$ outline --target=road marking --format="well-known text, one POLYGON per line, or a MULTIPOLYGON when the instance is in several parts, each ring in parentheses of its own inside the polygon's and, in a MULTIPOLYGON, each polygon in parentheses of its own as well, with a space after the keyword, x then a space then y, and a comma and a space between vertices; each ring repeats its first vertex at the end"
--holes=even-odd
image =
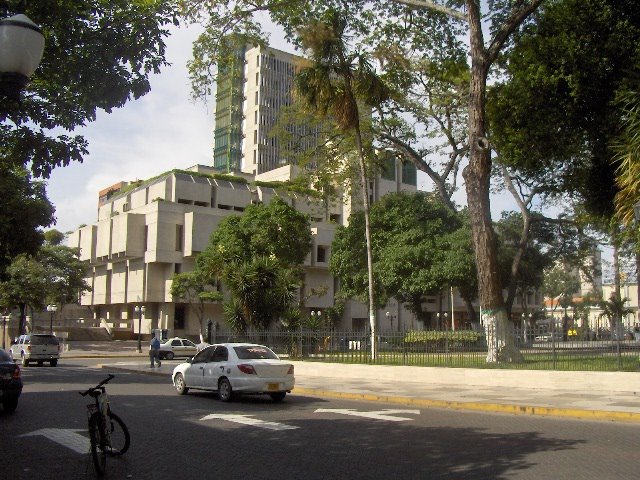
POLYGON ((217 419, 261 428, 273 430, 290 430, 299 428, 299 427, 282 424, 274 422, 269 422, 254 418, 249 415, 225 414, 210 414, 200 419, 202 420, 217 419))
POLYGON ((90 443, 88 438, 75 432, 84 430, 48 428, 44 428, 36 431, 21 435, 21 437, 32 436, 43 436, 52 441, 81 454, 85 454, 89 452, 90 447, 90 443))
POLYGON ((397 414, 408 414, 419 415, 421 410, 403 410, 387 409, 375 411, 359 411, 352 409, 317 409, 314 413, 335 413, 339 414, 369 418, 378 420, 395 421, 397 422, 413 420, 413 418, 393 416, 397 414))

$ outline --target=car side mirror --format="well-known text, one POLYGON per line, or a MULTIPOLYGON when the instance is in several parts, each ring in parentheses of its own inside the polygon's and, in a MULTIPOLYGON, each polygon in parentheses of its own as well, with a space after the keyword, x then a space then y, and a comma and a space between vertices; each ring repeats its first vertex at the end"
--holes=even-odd
POLYGON ((190 364, 193 363, 193 358, 188 358, 187 357, 186 362, 190 364))

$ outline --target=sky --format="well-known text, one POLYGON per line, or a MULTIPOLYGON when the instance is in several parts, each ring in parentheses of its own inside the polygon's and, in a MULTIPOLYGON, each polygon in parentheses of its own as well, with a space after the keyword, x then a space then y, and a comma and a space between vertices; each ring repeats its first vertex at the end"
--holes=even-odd
MULTIPOLYGON (((186 64, 191 57, 192 43, 198 33, 198 27, 175 29, 167 41, 167 61, 172 64, 151 78, 151 91, 140 99, 130 101, 122 108, 113 110, 111 114, 100 111, 96 120, 76 132, 87 138, 89 153, 81 164, 77 162, 54 170, 48 182, 47 195, 56 208, 56 225, 51 227, 67 233, 83 225, 97 222, 98 192, 118 182, 149 178, 176 168, 182 169, 198 164, 211 165, 213 160, 214 103, 193 102, 190 98, 190 86, 186 64)), ((513 201, 506 196, 494 197, 492 201, 493 217, 497 219, 502 209, 513 208, 513 201)), ((281 50, 293 51, 277 33, 272 33, 270 45, 281 50)), ((426 175, 419 171, 418 188, 428 189, 426 175)), ((460 204, 465 204, 464 186, 460 183, 460 193, 453 198, 460 204)))

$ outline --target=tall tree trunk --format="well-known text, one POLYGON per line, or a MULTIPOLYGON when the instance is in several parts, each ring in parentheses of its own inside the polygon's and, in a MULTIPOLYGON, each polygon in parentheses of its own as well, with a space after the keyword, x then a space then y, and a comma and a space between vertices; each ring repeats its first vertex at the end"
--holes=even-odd
MULTIPOLYGON (((616 297, 616 299, 620 300, 622 299, 621 292, 621 276, 619 260, 618 240, 616 232, 614 231, 612 236, 613 242, 612 240, 613 248, 612 255, 614 275, 614 291, 612 295, 616 297)), ((619 327, 621 323, 621 319, 618 312, 614 312, 614 316, 610 320, 610 328, 612 332, 614 331, 619 335, 619 327)))
POLYGON ((486 144, 485 133, 486 78, 489 66, 484 48, 481 25, 479 2, 467 1, 470 34, 471 54, 472 61, 470 98, 469 102, 468 139, 470 147, 470 161, 462 173, 466 183, 467 202, 470 214, 475 255, 477 266, 481 316, 481 322, 485 329, 488 347, 487 362, 491 363, 501 361, 513 362, 521 360, 521 356, 514 343, 512 333, 513 327, 507 318, 499 274, 496 238, 491 219, 489 191, 491 168, 490 150, 486 144))
POLYGON ((371 236, 370 226, 369 191, 361 132, 357 126, 355 129, 356 140, 356 144, 358 151, 363 201, 363 208, 365 220, 365 230, 367 257, 369 304, 369 317, 371 336, 371 355, 372 359, 377 359, 376 324, 376 314, 374 294, 374 283, 371 236))

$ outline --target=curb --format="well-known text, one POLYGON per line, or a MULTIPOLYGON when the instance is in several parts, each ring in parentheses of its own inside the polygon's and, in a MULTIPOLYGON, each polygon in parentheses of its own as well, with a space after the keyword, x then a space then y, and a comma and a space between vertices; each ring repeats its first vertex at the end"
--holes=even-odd
MULTIPOLYGON (((508 414, 568 418, 579 420, 623 422, 628 423, 640 423, 640 413, 551 407, 525 405, 437 400, 409 397, 372 394, 341 392, 336 391, 301 387, 296 386, 291 394, 295 394, 360 401, 381 402, 421 407, 508 414)), ((117 370, 153 376, 169 376, 172 374, 153 370, 142 370, 121 366, 98 364, 96 368, 117 370)))
POLYGON ((521 415, 556 417, 570 418, 584 420, 613 421, 631 423, 640 423, 640 413, 607 411, 535 406, 507 404, 472 402, 463 402, 425 399, 412 397, 392 396, 340 392, 300 387, 295 387, 293 392, 305 395, 313 395, 330 398, 391 403, 432 408, 475 411, 521 415))

